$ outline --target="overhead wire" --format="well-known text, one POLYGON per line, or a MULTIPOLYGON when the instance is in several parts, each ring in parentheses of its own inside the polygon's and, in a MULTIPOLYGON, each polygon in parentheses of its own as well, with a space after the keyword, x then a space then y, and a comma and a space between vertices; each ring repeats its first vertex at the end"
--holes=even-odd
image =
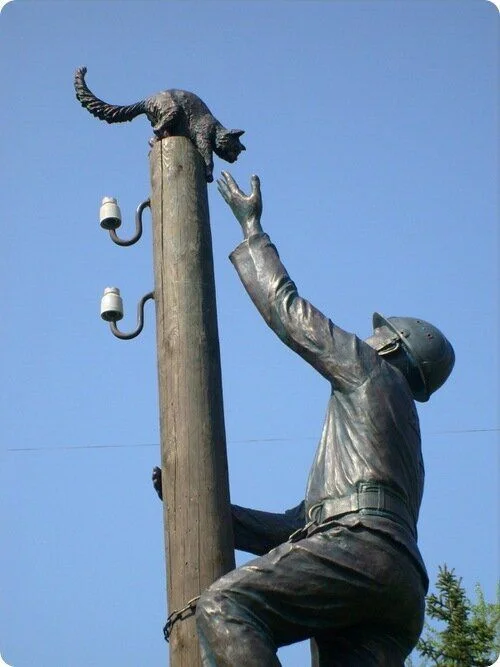
MULTIPOLYGON (((43 447, 14 447, 5 449, 9 452, 50 451, 85 450, 92 449, 114 449, 160 447, 159 443, 133 443, 129 444, 98 444, 76 445, 67 445, 43 447)), ((304 441, 304 440, 313 441, 319 439, 311 436, 305 436, 303 437, 286 437, 256 438, 233 440, 227 441, 231 444, 265 443, 272 442, 281 442, 304 441)), ((460 434, 473 433, 486 433, 499 432, 500 428, 475 428, 471 429, 461 429, 430 431, 424 437, 435 435, 460 434)))

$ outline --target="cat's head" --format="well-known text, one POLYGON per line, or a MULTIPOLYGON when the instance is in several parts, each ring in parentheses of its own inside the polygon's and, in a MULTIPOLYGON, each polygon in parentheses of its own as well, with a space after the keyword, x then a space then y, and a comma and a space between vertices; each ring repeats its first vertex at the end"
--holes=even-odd
POLYGON ((221 158, 231 163, 236 161, 241 151, 246 150, 245 146, 241 143, 239 138, 244 132, 244 130, 228 130, 224 128, 217 128, 215 140, 214 152, 221 158))

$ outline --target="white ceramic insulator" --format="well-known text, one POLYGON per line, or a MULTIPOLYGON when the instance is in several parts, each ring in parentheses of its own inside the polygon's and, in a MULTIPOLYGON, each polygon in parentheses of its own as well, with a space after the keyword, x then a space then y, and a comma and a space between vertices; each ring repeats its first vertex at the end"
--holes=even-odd
POLYGON ((105 288, 103 296, 101 300, 101 318, 106 321, 117 321, 123 319, 123 302, 118 288, 114 287, 105 288))
POLYGON ((117 202, 117 199, 112 197, 103 197, 100 209, 100 225, 105 229, 115 229, 119 227, 121 223, 121 212, 117 202))

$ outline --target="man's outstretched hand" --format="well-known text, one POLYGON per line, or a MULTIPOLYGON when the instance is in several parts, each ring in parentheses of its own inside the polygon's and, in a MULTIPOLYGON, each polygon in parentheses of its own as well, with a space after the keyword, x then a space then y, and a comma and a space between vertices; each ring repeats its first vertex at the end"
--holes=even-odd
POLYGON ((255 234, 262 233, 262 229, 260 223, 260 219, 262 212, 262 202, 259 177, 254 174, 251 178, 251 194, 247 195, 241 190, 229 172, 222 171, 222 178, 217 180, 218 189, 222 196, 233 212, 240 224, 245 238, 255 234))
POLYGON ((153 486, 158 495, 161 501, 163 500, 162 493, 162 482, 161 469, 158 467, 153 467, 152 478, 153 486))

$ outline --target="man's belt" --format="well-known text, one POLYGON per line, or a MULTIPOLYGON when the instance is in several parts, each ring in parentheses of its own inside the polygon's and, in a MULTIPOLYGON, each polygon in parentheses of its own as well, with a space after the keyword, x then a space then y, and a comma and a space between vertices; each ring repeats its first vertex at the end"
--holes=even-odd
POLYGON ((311 506, 308 512, 308 516, 311 522, 318 525, 334 519, 346 514, 366 510, 382 515, 388 513, 406 524, 413 534, 415 534, 415 521, 411 515, 405 500, 389 487, 372 483, 361 483, 355 493, 337 498, 326 498, 311 506))

